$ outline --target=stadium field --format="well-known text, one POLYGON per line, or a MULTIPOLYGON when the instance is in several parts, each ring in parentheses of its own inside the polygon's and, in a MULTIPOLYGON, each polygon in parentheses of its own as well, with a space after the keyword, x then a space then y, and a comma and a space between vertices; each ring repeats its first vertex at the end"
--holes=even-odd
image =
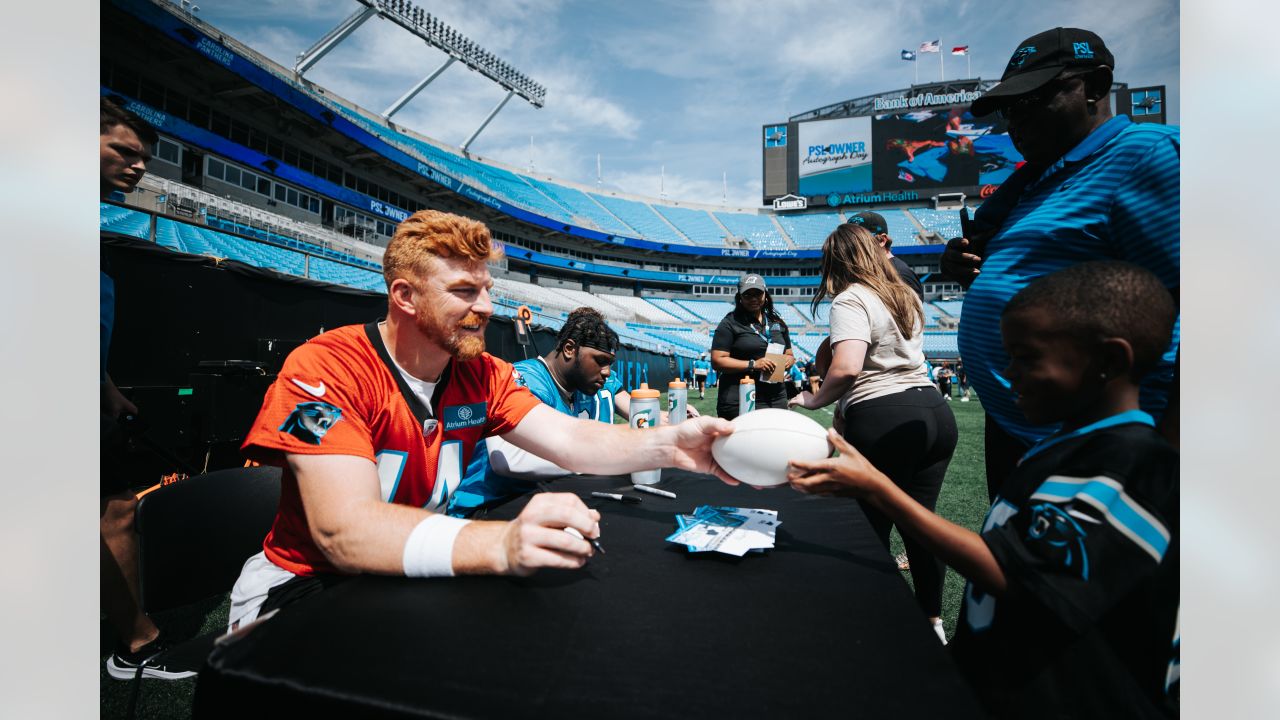
MULTIPOLYGON (((959 442, 942 490, 937 510, 944 517, 976 531, 981 525, 987 509, 985 477, 983 469, 983 416, 980 403, 975 401, 964 403, 957 400, 951 404, 959 429, 959 442)), ((175 681, 145 680, 138 714, 140 718, 166 718, 189 717, 196 679, 175 681)), ((180 637, 225 628, 229 602, 224 598, 204 606, 189 608, 159 619, 161 625, 180 637)), ((100 624, 100 686, 101 718, 124 718, 128 705, 130 684, 114 680, 106 674, 104 664, 113 646, 110 630, 103 618, 100 624)), ((964 587, 964 579, 948 568, 943 598, 943 619, 948 639, 953 635, 964 587)), ((702 413, 714 415, 716 390, 711 388, 704 399, 690 398, 690 402, 702 413)), ((833 419, 829 409, 803 412, 827 427, 833 419)), ((750 503, 767 505, 767 494, 752 493, 750 503)), ((902 543, 895 530, 892 539, 893 554, 902 553, 902 543)), ((903 573, 904 581, 910 582, 909 573, 903 573)))

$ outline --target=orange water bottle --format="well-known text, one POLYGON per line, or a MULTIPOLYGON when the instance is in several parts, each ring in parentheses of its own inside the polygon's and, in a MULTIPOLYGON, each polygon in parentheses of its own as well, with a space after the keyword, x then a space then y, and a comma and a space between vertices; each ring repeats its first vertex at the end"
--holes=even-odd
MULTIPOLYGON (((630 410, 629 421, 632 428, 644 429, 657 427, 660 421, 660 393, 654 389, 650 389, 646 383, 641 383, 640 387, 630 392, 630 410)), ((661 468, 632 472, 631 476, 633 484, 650 485, 658 483, 661 477, 661 468)))

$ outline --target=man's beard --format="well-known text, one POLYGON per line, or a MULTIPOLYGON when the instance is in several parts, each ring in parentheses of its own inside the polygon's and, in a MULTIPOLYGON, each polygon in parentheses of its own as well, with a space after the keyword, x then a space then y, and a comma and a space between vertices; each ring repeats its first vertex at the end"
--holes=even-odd
POLYGON ((426 338, 443 348, 453 357, 462 361, 467 361, 480 356, 485 351, 485 342, 483 334, 477 335, 463 335, 460 326, 467 325, 477 325, 483 330, 485 323, 481 317, 473 313, 464 318, 458 325, 447 329, 441 328, 431 313, 419 311, 416 319, 418 328, 426 338))
POLYGON ((591 395, 599 391, 594 386, 594 382, 591 381, 581 367, 581 358, 576 356, 574 362, 565 373, 566 384, 570 391, 578 391, 585 395, 591 395))

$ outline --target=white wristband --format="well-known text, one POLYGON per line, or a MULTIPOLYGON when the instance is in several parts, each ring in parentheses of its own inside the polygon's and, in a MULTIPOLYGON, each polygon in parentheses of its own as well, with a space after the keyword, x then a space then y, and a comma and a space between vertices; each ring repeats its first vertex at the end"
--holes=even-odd
POLYGON ((409 577, 452 577, 454 573, 452 563, 452 552, 457 533, 471 521, 438 514, 432 514, 420 522, 413 530, 405 543, 402 560, 405 575, 409 577))

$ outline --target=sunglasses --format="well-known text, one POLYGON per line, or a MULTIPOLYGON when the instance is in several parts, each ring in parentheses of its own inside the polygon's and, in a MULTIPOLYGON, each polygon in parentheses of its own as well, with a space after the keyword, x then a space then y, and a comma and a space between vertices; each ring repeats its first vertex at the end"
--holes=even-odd
POLYGON ((1051 100, 1067 88, 1072 80, 1079 79, 1081 75, 1072 75, 1060 76, 1051 80, 1036 90, 1023 94, 1012 99, 996 110, 995 114, 999 119, 1008 120, 1015 115, 1028 111, 1042 109, 1051 100))

